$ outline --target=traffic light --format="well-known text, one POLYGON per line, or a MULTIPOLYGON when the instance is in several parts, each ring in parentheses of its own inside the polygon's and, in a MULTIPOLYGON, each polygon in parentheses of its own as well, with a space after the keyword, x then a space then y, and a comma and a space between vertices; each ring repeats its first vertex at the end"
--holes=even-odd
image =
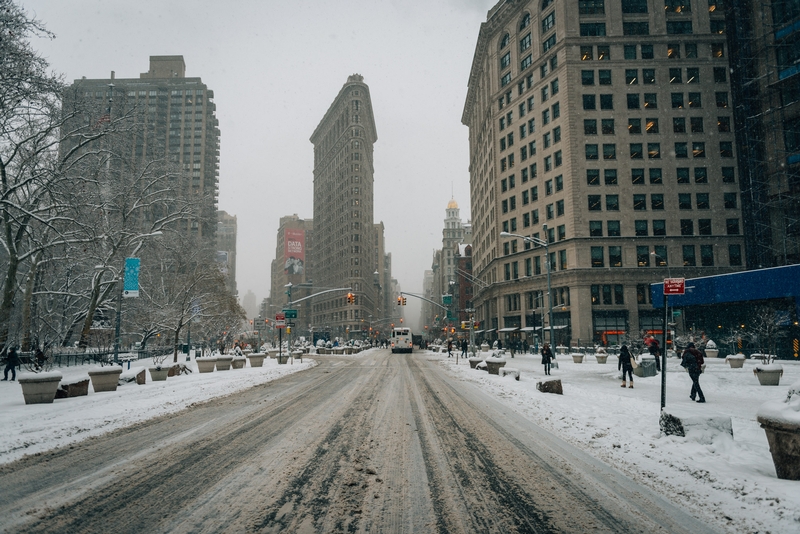
POLYGON ((407 303, 407 299, 406 297, 402 297, 402 304, 404 307, 407 303))
POLYGON ((466 321, 462 321, 461 324, 461 329, 463 330, 467 329, 467 325, 466 321))
POLYGON ((479 322, 474 322, 473 325, 473 327, 476 331, 479 327, 479 322))
POLYGON ((348 293, 347 296, 347 303, 349 304, 353 304, 355 301, 355 297, 352 293, 348 293))
POLYGON ((288 327, 286 327, 286 332, 287 334, 291 334, 291 327, 286 326, 288 327))
POLYGON ((250 321, 249 320, 251 327, 254 323, 253 319, 252 318, 250 321))
POLYGON ((397 304, 398 306, 402 305, 403 301, 403 298, 399 296, 397 298, 397 304))

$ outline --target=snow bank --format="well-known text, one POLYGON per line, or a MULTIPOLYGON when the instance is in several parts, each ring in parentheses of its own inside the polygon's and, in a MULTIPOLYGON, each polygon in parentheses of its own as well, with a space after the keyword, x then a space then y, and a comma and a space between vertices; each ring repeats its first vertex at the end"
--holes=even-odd
POLYGON ((790 386, 789 390, 785 399, 769 401, 761 405, 757 413, 757 417, 759 421, 766 421, 781 426, 800 425, 800 382, 796 382, 790 386))

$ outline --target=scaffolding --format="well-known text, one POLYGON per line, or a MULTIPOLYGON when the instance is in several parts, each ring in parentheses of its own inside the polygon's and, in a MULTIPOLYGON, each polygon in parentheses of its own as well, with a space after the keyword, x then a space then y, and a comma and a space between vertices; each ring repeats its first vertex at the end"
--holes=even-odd
POLYGON ((739 0, 731 2, 726 11, 734 109, 741 195, 747 266, 751 269, 800 263, 800 0, 762 2, 755 0, 739 0))

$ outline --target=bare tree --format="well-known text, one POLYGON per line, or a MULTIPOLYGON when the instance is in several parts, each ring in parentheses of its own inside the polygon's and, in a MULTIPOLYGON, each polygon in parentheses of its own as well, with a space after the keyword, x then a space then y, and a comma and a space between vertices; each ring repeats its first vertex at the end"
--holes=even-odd
POLYGON ((773 306, 760 306, 756 310, 746 331, 750 341, 754 346, 758 347, 763 363, 768 364, 774 361, 778 340, 786 335, 778 321, 778 312, 773 306))

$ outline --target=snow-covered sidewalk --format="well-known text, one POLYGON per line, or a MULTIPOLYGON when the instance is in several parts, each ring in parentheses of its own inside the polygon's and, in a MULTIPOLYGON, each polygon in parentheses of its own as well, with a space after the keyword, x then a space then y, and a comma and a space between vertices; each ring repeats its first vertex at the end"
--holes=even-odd
MULTIPOLYGON (((186 363, 184 355, 178 359, 194 371, 190 374, 171 377, 164 381, 151 381, 148 373, 146 384, 127 383, 119 386, 115 392, 95 393, 90 387, 88 396, 58 399, 51 404, 25 405, 19 382, 0 382, 0 464, 11 462, 23 456, 70 444, 148 419, 179 411, 193 404, 240 391, 315 366, 316 362, 306 356, 302 363, 297 359, 291 364, 279 365, 275 359, 265 359, 263 367, 236 369, 199 374, 195 360, 186 363)), ((59 368, 65 382, 89 377, 87 372, 96 366, 83 365, 59 368)), ((131 368, 153 366, 150 358, 131 362, 131 368)), ((25 374, 18 372, 17 379, 25 374)))
POLYGON ((583 364, 575 364, 568 355, 558 357, 559 369, 553 369, 551 377, 545 377, 540 356, 528 354, 507 359, 506 366, 521 370, 520 382, 470 368, 467 359, 460 359, 458 366, 444 354, 431 352, 425 357, 437 357, 455 376, 476 384, 500 398, 526 417, 628 474, 633 478, 674 499, 677 503, 694 507, 730 532, 800 532, 800 482, 781 480, 776 477, 765 433, 756 420, 756 413, 762 402, 785 398, 790 385, 800 380, 800 362, 780 362, 785 370, 779 386, 761 386, 752 371, 757 361, 747 360, 743 369, 731 369, 723 359, 706 359, 707 369, 699 380, 707 400, 706 404, 693 403, 689 398, 691 381, 675 359, 669 359, 667 378, 667 408, 702 415, 731 416, 734 438, 726 435, 661 436, 659 426, 661 377, 635 378, 635 389, 621 389, 616 357, 610 356, 607 364, 598 364, 593 356, 586 356, 583 364), (536 391, 536 383, 547 378, 562 379, 563 396, 536 391))

